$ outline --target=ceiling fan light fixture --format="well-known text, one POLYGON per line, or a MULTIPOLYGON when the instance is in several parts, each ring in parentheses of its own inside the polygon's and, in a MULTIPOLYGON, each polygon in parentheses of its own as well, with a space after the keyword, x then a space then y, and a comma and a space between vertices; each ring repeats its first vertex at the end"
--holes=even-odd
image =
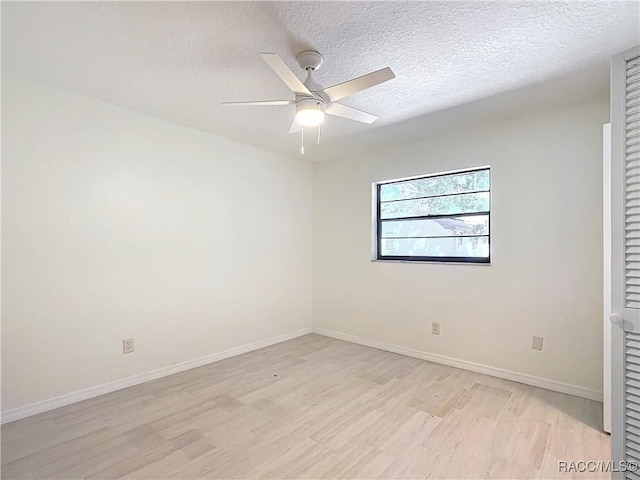
POLYGON ((296 120, 301 126, 310 127, 317 126, 323 123, 325 115, 324 103, 316 99, 304 99, 297 102, 296 109, 296 120))

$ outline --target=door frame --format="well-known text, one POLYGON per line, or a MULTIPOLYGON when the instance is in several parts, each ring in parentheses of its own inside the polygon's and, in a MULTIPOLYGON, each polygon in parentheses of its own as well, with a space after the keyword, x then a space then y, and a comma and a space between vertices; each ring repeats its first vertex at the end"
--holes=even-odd
POLYGON ((611 337, 612 325, 609 318, 612 311, 611 300, 611 184, 611 123, 605 123, 603 127, 603 424, 605 432, 611 433, 611 337))

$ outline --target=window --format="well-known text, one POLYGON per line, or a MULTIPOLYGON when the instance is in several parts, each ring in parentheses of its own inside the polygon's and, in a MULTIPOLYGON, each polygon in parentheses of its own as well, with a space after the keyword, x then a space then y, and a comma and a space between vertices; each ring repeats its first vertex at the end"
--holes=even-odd
POLYGON ((381 182, 374 185, 376 209, 376 244, 375 259, 430 262, 490 263, 490 169, 485 167, 472 170, 452 172, 401 180, 381 182))

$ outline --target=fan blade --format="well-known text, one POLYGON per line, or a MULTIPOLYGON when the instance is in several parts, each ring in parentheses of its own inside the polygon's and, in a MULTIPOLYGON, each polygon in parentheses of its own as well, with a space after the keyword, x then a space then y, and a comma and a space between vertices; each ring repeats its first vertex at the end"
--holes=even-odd
POLYGON ((273 106, 292 105, 296 102, 292 100, 277 100, 275 101, 259 101, 237 102, 221 102, 222 105, 235 106, 273 106))
POLYGON ((288 134, 299 132, 301 128, 300 124, 297 121, 294 116, 294 119, 289 130, 288 134))
POLYGON ((333 102, 361 91, 395 78, 395 73, 388 67, 382 69, 334 86, 329 87, 317 92, 325 97, 329 102, 333 102))
POLYGON ((335 102, 326 107, 325 112, 328 114, 353 120, 369 124, 373 123, 378 117, 374 115, 368 113, 345 105, 340 103, 335 102))
POLYGON ((295 75, 278 55, 273 53, 261 53, 262 57, 273 70, 280 78, 295 94, 311 96, 311 93, 301 80, 295 75))

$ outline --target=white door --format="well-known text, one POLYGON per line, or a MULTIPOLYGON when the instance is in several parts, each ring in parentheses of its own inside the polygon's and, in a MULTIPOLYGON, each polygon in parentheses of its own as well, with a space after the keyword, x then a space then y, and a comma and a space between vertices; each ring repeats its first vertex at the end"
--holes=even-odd
POLYGON ((615 57, 612 62, 611 93, 611 139, 612 143, 611 188, 611 320, 614 325, 611 332, 612 432, 612 458, 619 467, 613 478, 640 479, 640 469, 634 472, 630 469, 625 471, 623 462, 633 462, 640 466, 640 47, 635 47, 615 57))

